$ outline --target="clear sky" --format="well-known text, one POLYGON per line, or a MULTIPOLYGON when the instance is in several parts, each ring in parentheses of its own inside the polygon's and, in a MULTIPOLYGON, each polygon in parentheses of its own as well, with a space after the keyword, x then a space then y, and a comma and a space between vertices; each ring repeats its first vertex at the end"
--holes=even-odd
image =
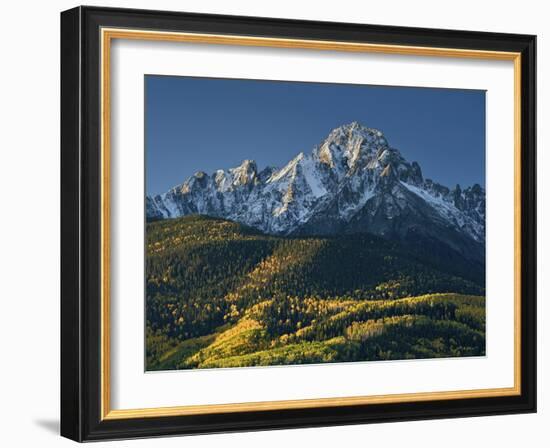
POLYGON ((465 186, 477 183, 485 186, 485 92, 472 90, 389 87, 339 84, 219 79, 147 75, 145 80, 146 172, 146 190, 149 195, 165 192, 199 170, 207 173, 237 166, 245 159, 255 159, 260 170, 266 166, 282 166, 301 151, 309 152, 326 137, 333 128, 354 121, 382 131, 391 146, 398 149, 409 162, 418 161, 425 176, 450 187, 458 184, 465 186))

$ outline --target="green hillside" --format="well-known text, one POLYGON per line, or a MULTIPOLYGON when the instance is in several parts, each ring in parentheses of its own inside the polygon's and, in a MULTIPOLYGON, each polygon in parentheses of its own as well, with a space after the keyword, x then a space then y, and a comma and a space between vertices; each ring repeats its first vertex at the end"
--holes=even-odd
POLYGON ((480 355, 485 354, 483 268, 445 251, 430 250, 429 258, 422 247, 414 247, 364 234, 333 238, 287 238, 268 236, 234 222, 199 216, 147 223, 146 293, 147 327, 147 370, 221 367, 480 355))

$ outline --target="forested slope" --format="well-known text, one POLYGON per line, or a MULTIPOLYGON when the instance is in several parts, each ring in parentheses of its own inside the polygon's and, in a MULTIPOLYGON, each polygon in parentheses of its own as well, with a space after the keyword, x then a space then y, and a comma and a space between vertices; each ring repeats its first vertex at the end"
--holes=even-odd
POLYGON ((148 223, 146 252, 147 369, 201 368, 455 356, 484 355, 484 268, 438 246, 412 245, 389 241, 369 234, 357 234, 334 238, 321 237, 287 238, 264 235, 248 227, 229 221, 201 216, 187 217, 148 223))

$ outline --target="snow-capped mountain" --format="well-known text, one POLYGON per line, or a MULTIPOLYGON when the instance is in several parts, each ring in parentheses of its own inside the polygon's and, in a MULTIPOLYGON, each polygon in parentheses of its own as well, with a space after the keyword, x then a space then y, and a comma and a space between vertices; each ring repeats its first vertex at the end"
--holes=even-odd
POLYGON ((146 198, 146 214, 148 219, 172 218, 193 214, 203 214, 233 220, 272 234, 285 235, 326 235, 357 232, 368 232, 391 238, 410 240, 422 238, 444 243, 468 258, 483 260, 485 243, 485 191, 479 184, 463 189, 459 185, 451 189, 424 178, 419 163, 406 161, 397 149, 391 147, 381 131, 354 122, 334 129, 325 140, 309 154, 300 153, 281 169, 269 167, 259 171, 254 160, 246 160, 238 167, 211 173, 198 172, 164 194, 146 198))

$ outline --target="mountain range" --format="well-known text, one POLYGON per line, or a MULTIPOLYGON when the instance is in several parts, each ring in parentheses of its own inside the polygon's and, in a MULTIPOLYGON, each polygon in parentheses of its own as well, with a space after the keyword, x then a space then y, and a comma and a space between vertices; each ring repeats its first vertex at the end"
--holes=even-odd
POLYGON ((282 168, 268 167, 260 171, 253 160, 245 160, 236 168, 220 169, 210 174, 200 171, 163 194, 146 197, 146 216, 149 221, 199 214, 231 220, 257 229, 266 234, 294 237, 325 236, 361 233, 370 233, 391 240, 400 240, 427 247, 443 247, 484 265, 485 249, 485 189, 478 184, 462 188, 458 185, 451 188, 424 178, 420 164, 406 160, 398 149, 391 147, 382 131, 353 122, 334 129, 324 140, 309 153, 301 152, 282 168))

